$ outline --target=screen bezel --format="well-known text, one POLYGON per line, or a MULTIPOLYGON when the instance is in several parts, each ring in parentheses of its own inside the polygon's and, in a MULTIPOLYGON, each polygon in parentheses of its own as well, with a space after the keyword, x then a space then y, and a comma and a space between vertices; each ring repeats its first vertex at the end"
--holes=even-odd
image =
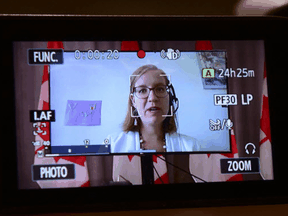
POLYGON ((188 207, 266 204, 283 203, 287 202, 287 189, 285 189, 285 158, 286 146, 275 145, 284 141, 285 130, 284 125, 285 119, 285 110, 281 103, 281 98, 283 94, 281 87, 285 86, 285 79, 279 79, 276 72, 273 73, 269 71, 285 71, 285 66, 278 63, 285 62, 285 52, 287 45, 283 42, 288 35, 284 27, 288 24, 287 19, 264 17, 136 17, 59 16, 1 16, 0 29, 5 29, 0 36, 4 42, 1 54, 1 64, 5 74, 1 88, 2 92, 2 99, 8 102, 10 108, 5 108, 2 122, 3 142, 11 145, 2 145, 2 164, 1 169, 2 197, 2 208, 6 211, 14 212, 32 210, 36 212, 73 211, 105 211, 188 207), (273 158, 274 181, 224 182, 201 184, 185 184, 138 186, 123 186, 84 188, 31 190, 17 190, 17 169, 15 119, 14 83, 13 70, 12 45, 13 41, 52 41, 84 41, 99 40, 103 41, 144 40, 178 40, 264 40, 267 72, 273 158), (207 27, 208 23, 213 34, 207 36, 207 27), (48 26, 53 26, 54 31, 49 31, 48 26), (218 26, 223 26, 224 31, 219 31, 218 26), (195 29, 195 34, 191 36, 191 29, 195 29), (193 191, 193 197, 189 193, 185 191, 193 191), (100 35, 98 29, 102 29, 100 35), (277 57, 274 53, 280 53, 277 57), (5 165, 9 162, 9 166, 5 165))

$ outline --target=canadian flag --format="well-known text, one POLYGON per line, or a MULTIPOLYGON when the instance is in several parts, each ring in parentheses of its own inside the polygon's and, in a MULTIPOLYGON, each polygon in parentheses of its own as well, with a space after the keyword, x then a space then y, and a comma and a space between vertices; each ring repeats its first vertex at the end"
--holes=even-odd
MULTIPOLYGON (((140 156, 132 155, 126 156, 113 156, 113 181, 128 181, 134 184, 142 184, 141 161, 140 156)), ((169 183, 167 171, 167 166, 163 155, 153 155, 154 179, 154 184, 165 184, 169 183)), ((139 51, 139 43, 136 41, 122 41, 121 46, 121 51, 139 51)))
POLYGON ((260 123, 260 144, 259 142, 260 148, 260 168, 261 174, 265 181, 266 180, 271 180, 273 179, 273 175, 272 154, 271 137, 270 128, 269 107, 268 101, 267 80, 266 68, 266 64, 264 64, 264 75, 263 88, 262 105, 262 109, 260 123))
MULTIPOLYGON (((231 153, 221 154, 191 154, 190 157, 189 166, 191 174, 192 174, 208 182, 227 181, 243 181, 243 177, 242 174, 221 174, 220 165, 220 160, 226 158, 238 158, 238 152, 237 148, 236 141, 233 129, 231 131, 231 153)), ((198 183, 204 182, 194 177, 195 182, 200 182, 198 183)))
MULTIPOLYGON (((232 128, 231 133, 231 153, 221 154, 191 154, 190 157, 189 166, 191 174, 192 174, 208 182, 225 181, 243 181, 243 177, 242 174, 221 174, 220 165, 220 159, 229 158, 238 158, 238 151, 234 131, 232 128)), ((196 41, 195 50, 213 50, 211 41, 196 41)), ((195 182, 204 182, 200 180, 194 177, 195 182)))
MULTIPOLYGON (((90 185, 88 174, 86 159, 86 156, 74 156, 68 157, 70 156, 60 157, 39 157, 40 153, 44 150, 45 146, 44 147, 43 142, 50 141, 50 122, 39 122, 35 128, 35 133, 38 133, 35 136, 35 141, 39 141, 41 143, 41 147, 35 147, 34 165, 45 164, 45 165, 52 164, 50 165, 61 164, 75 164, 75 179, 63 180, 51 180, 37 181, 38 185, 42 188, 47 188, 70 187, 89 187, 90 185)), ((44 67, 42 79, 42 84, 40 92, 40 96, 38 106, 38 110, 50 110, 49 99, 49 77, 50 69, 48 65, 45 65, 44 67)), ((47 43, 47 48, 60 48, 64 49, 62 42, 57 41, 53 41, 47 43)))

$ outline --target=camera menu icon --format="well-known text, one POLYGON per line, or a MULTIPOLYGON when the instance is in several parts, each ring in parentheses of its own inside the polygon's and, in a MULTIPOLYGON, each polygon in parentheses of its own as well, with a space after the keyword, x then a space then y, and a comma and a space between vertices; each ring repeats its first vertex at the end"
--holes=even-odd
POLYGON ((36 147, 37 146, 41 146, 41 141, 32 141, 32 144, 36 147))
POLYGON ((37 153, 37 157, 39 158, 43 158, 44 156, 44 152, 42 150, 38 150, 37 153))
POLYGON ((161 58, 165 59, 166 57, 169 60, 175 60, 180 58, 181 54, 181 52, 177 49, 175 50, 171 48, 169 48, 168 47, 167 52, 163 49, 164 50, 161 50, 160 54, 161 58))
POLYGON ((202 78, 215 78, 215 69, 211 68, 203 68, 202 71, 202 78))

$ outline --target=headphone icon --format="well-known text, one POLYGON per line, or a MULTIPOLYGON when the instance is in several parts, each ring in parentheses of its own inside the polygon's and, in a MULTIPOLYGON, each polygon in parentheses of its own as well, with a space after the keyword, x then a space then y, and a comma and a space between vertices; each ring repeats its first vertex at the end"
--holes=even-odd
POLYGON ((247 143, 245 146, 245 150, 248 155, 249 153, 248 146, 251 145, 253 146, 252 154, 254 154, 256 151, 256 146, 252 143, 247 143))
POLYGON ((172 84, 170 83, 168 84, 169 94, 169 105, 172 106, 173 106, 173 114, 175 114, 179 107, 179 101, 177 97, 176 96, 174 88, 172 84))

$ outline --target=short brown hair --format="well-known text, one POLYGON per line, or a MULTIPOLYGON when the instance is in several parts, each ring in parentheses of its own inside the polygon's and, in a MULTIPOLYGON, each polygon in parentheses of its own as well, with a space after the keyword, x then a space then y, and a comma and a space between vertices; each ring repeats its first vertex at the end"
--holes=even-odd
MULTIPOLYGON (((136 118, 137 124, 135 127, 134 123, 135 119, 131 116, 131 106, 132 108, 132 112, 136 111, 132 104, 131 100, 130 95, 134 90, 135 84, 140 77, 145 73, 151 70, 156 70, 166 75, 166 73, 162 70, 151 64, 147 64, 149 65, 144 65, 138 68, 130 77, 130 91, 128 101, 128 106, 126 115, 125 120, 123 124, 123 131, 127 132, 132 131, 139 131, 140 129, 141 122, 140 118, 136 118)), ((173 133, 177 131, 176 121, 176 117, 175 114, 171 117, 167 117, 163 122, 163 129, 164 133, 173 133)), ((169 84, 169 80, 166 76, 162 76, 166 79, 167 85, 169 84)), ((169 102, 171 99, 171 97, 170 99, 169 97, 169 102)), ((169 96, 170 97, 170 93, 169 96)))

